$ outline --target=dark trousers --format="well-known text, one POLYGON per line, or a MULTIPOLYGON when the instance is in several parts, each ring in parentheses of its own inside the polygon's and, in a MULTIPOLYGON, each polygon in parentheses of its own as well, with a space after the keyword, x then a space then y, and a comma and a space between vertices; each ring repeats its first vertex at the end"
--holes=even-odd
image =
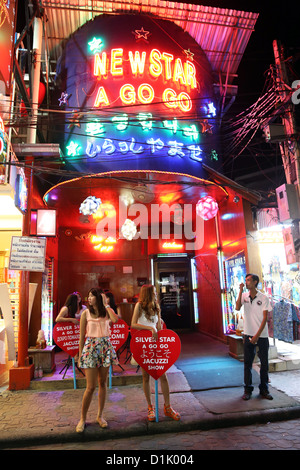
POLYGON ((245 392, 251 393, 253 391, 252 380, 252 367, 256 351, 256 346, 259 348, 258 355, 261 364, 260 371, 260 386, 259 384, 260 393, 264 393, 268 392, 268 360, 269 342, 268 338, 258 338, 257 344, 253 344, 250 342, 251 336, 244 335, 244 384, 245 392))

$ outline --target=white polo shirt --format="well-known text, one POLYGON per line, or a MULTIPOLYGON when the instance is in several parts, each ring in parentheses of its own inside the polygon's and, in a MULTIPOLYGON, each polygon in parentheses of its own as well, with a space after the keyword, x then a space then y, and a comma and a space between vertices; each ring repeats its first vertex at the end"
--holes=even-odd
MULTIPOLYGON (((267 310, 268 311, 272 310, 268 297, 264 294, 258 291, 257 290, 255 298, 251 301, 249 290, 247 293, 243 293, 241 298, 241 302, 244 307, 244 335, 254 336, 257 332, 263 320, 263 311, 267 310)), ((268 337, 268 327, 267 322, 264 328, 260 335, 260 337, 264 338, 268 337)))

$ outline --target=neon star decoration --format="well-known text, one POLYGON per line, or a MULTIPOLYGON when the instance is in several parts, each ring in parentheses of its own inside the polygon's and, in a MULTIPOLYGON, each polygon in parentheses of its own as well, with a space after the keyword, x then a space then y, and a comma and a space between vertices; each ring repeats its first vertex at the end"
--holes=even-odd
POLYGON ((211 102, 209 103, 208 104, 208 113, 212 115, 212 116, 216 116, 216 109, 213 103, 211 102))
POLYGON ((61 96, 58 100, 59 102, 59 106, 61 106, 63 104, 67 104, 68 100, 69 95, 70 96, 72 96, 65 92, 63 92, 62 91, 61 96))
POLYGON ((80 128, 81 126, 79 122, 80 117, 81 119, 81 114, 74 110, 72 112, 72 116, 69 120, 69 124, 68 127, 71 128, 76 127, 80 128))
POLYGON ((80 151, 81 147, 80 145, 73 141, 71 141, 69 145, 66 147, 67 151, 67 155, 70 156, 75 156, 79 154, 79 149, 80 151))
POLYGON ((213 126, 210 124, 209 123, 207 119, 203 119, 205 120, 200 121, 201 129, 202 133, 207 133, 212 134, 213 132, 212 133, 213 126))
POLYGON ((216 151, 217 150, 212 149, 211 151, 210 158, 212 161, 214 160, 218 161, 218 155, 216 151))
POLYGON ((91 52, 94 53, 100 52, 102 47, 103 47, 103 43, 101 39, 99 38, 94 37, 92 41, 88 42, 88 45, 91 52))
POLYGON ((145 31, 143 27, 139 30, 134 30, 136 31, 132 32, 135 36, 136 41, 142 40, 146 40, 144 41, 148 42, 148 35, 152 34, 148 31, 145 31))
POLYGON ((191 52, 189 48, 188 50, 184 50, 184 52, 186 55, 188 59, 193 60, 194 55, 195 54, 191 52))

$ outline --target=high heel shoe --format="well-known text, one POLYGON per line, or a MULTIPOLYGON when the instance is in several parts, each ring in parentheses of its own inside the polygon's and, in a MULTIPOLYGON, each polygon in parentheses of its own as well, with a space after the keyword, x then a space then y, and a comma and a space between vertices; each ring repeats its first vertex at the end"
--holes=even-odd
POLYGON ((180 414, 173 409, 170 405, 168 406, 164 405, 164 412, 165 416, 170 417, 175 420, 177 421, 180 420, 180 414))

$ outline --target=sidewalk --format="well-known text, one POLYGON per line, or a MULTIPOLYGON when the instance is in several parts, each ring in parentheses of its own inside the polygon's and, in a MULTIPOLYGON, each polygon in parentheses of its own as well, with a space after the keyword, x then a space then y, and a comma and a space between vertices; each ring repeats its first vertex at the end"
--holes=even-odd
MULTIPOLYGON (((113 377, 112 386, 108 390, 105 414, 109 427, 102 430, 96 422, 97 408, 97 391, 93 399, 89 411, 86 429, 82 434, 75 433, 75 428, 79 419, 81 404, 84 388, 64 389, 56 384, 56 390, 39 390, 11 391, 3 390, 0 394, 0 448, 4 449, 29 445, 100 440, 173 432, 180 432, 201 429, 205 430, 225 427, 300 418, 300 396, 292 397, 280 390, 280 379, 278 389, 270 385, 270 391, 274 398, 271 402, 258 397, 258 388, 256 387, 251 400, 245 402, 241 399, 243 388, 240 378, 241 363, 234 359, 227 361, 228 346, 198 334, 182 338, 182 353, 176 364, 169 369, 168 374, 171 396, 171 404, 181 415, 181 419, 178 423, 163 415, 163 398, 159 388, 158 400, 159 404, 159 422, 148 423, 146 416, 146 404, 140 379, 140 372, 136 373, 134 368, 130 376, 140 383, 121 385, 117 377, 113 377), (191 386, 186 377, 196 370, 195 376, 205 376, 205 370, 220 379, 217 387, 213 382, 211 389, 204 380, 203 385, 191 386), (195 344, 199 344, 199 338, 203 347, 196 350, 195 344), (229 379, 230 375, 233 381, 231 386, 229 379)), ((278 377, 282 374, 288 374, 299 383, 300 371, 294 371, 273 373, 278 377)), ((153 403, 155 401, 153 380, 153 403)), ((290 380, 285 377, 284 384, 290 380)))

